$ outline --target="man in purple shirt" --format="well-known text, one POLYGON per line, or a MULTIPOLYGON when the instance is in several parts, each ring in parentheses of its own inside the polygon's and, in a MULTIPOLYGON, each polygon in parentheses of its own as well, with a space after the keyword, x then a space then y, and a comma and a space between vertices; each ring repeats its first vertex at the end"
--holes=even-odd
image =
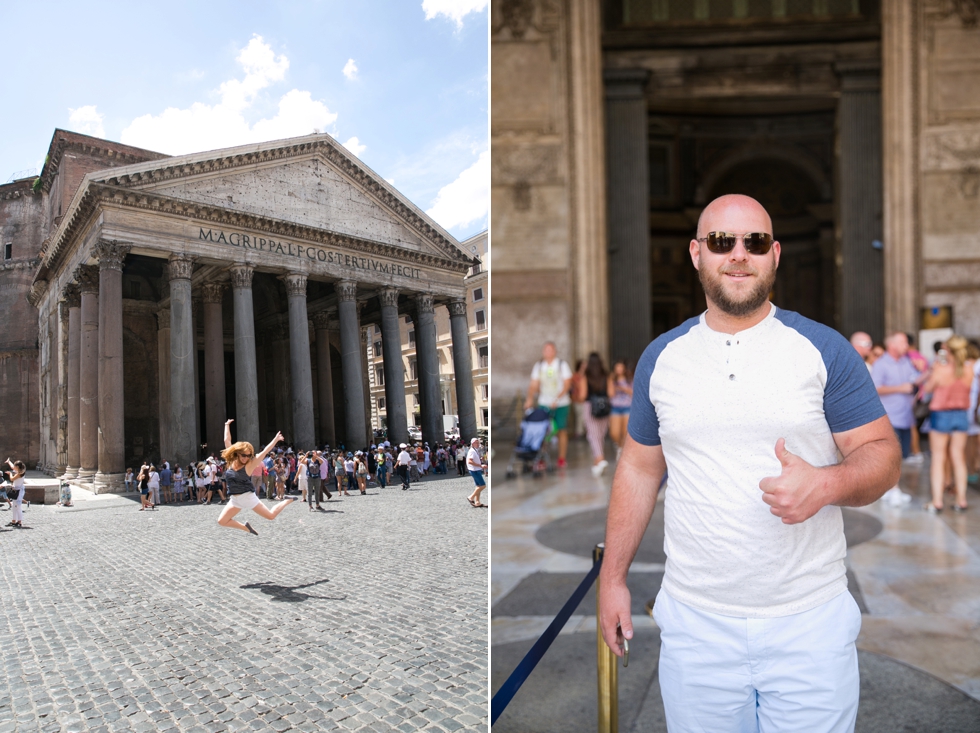
POLYGON ((886 352, 873 365, 871 375, 890 422, 900 441, 903 459, 908 458, 911 451, 911 429, 915 420, 913 412, 914 398, 921 377, 907 356, 909 348, 907 336, 900 332, 894 332, 885 341, 886 352))

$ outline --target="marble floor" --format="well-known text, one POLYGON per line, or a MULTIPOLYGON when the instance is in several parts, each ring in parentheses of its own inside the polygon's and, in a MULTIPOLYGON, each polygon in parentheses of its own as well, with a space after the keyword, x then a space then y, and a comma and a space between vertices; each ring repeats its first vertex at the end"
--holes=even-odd
MULTIPOLYGON (((901 487, 914 498, 901 510, 878 503, 857 510, 881 522, 880 533, 848 548, 847 563, 860 588, 867 611, 857 646, 862 650, 889 657, 932 675, 980 701, 980 492, 970 488, 971 511, 959 515, 948 510, 937 517, 920 510, 928 498, 928 459, 923 465, 904 464, 901 487)), ((494 646, 535 639, 544 631, 554 614, 493 613, 493 609, 536 573, 566 575, 538 577, 583 577, 591 566, 587 547, 574 554, 547 547, 535 535, 547 524, 606 507, 614 464, 598 480, 591 476, 587 447, 583 441, 572 441, 569 469, 537 479, 525 476, 504 482, 501 467, 508 459, 502 454, 495 459, 491 527, 491 642, 494 646)), ((595 632, 595 612, 573 615, 562 634, 595 632)), ((634 562, 631 574, 653 576, 664 569, 661 562, 634 562)), ((656 629, 653 621, 634 606, 635 627, 656 629)), ((589 544, 593 537, 582 537, 589 544)))

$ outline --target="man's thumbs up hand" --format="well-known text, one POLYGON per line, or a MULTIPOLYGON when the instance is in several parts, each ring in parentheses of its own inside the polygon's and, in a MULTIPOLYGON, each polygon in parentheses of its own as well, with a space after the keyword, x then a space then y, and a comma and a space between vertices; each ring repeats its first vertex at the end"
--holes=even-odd
POLYGON ((775 446, 775 454, 781 465, 781 472, 779 476, 762 478, 759 485, 763 492, 762 499, 769 506, 772 514, 782 519, 784 524, 794 524, 802 522, 816 514, 824 505, 821 495, 819 470, 786 448, 785 439, 779 438, 775 446))

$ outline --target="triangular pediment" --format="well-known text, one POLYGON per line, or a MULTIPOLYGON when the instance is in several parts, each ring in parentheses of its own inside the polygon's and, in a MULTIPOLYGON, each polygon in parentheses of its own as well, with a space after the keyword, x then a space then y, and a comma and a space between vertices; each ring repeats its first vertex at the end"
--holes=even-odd
POLYGON ((91 180, 244 214, 258 216, 459 261, 469 259, 456 240, 379 176, 326 134, 260 145, 220 150, 116 169, 102 179, 98 175, 91 180))

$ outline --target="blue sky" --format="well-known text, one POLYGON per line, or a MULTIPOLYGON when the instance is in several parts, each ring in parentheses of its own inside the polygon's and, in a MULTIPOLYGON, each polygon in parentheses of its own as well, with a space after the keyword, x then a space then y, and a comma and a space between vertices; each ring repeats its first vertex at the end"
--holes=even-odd
POLYGON ((330 133, 461 240, 486 228, 489 197, 487 0, 278 0, 274 2, 173 0, 165 3, 101 2, 2 3, 0 29, 7 66, 0 82, 0 183, 21 170, 40 167, 56 126, 167 153, 178 154, 321 131, 330 133))

